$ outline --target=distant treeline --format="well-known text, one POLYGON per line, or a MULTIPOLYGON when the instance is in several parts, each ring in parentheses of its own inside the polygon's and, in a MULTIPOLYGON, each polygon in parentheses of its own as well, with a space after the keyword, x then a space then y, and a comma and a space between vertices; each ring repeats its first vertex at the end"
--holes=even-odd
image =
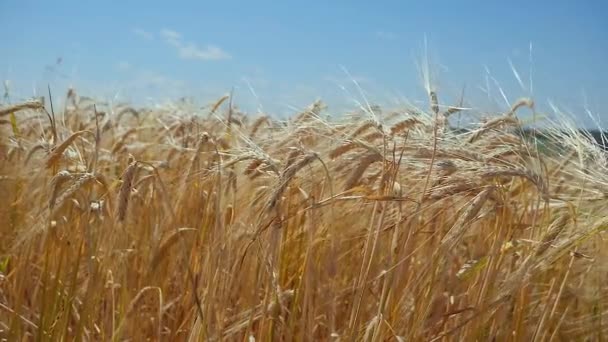
MULTIPOLYGON (((584 135, 593 138, 597 144, 605 150, 608 150, 608 141, 602 141, 602 134, 605 136, 604 140, 607 136, 608 132, 599 130, 589 130, 585 131, 581 130, 579 132, 584 135)), ((523 135, 528 137, 532 137, 536 134, 537 137, 542 140, 544 135, 542 130, 529 129, 523 129, 523 135)))
MULTIPOLYGON (((585 131, 581 130, 580 133, 586 136, 589 136, 594 139, 597 144, 604 149, 608 151, 608 131, 594 130, 589 130, 585 131), (606 138, 606 142, 602 141, 602 133, 606 138)), ((543 130, 533 129, 523 129, 522 134, 524 137, 531 138, 536 135, 536 138, 540 140, 546 140, 547 135, 543 134, 543 130)), ((461 129, 456 129, 456 131, 465 133, 470 131, 467 129, 459 128, 461 129)))

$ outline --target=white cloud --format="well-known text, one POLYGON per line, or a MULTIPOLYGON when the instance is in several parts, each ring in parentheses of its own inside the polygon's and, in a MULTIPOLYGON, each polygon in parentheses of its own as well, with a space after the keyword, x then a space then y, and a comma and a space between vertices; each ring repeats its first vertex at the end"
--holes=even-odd
POLYGON ((188 45, 178 46, 179 56, 184 59, 212 60, 230 59, 231 57, 229 54, 217 46, 209 45, 202 49, 194 44, 190 43, 188 45))
POLYGON ((164 74, 151 70, 142 69, 140 70, 134 70, 128 80, 121 83, 121 92, 139 101, 145 100, 155 104, 165 100, 176 99, 182 96, 190 95, 191 86, 185 81, 180 79, 176 79, 164 74))
POLYGON ((141 28, 135 28, 131 31, 137 36, 146 40, 152 40, 154 39, 154 35, 152 33, 145 30, 141 28))
POLYGON ((120 70, 129 70, 131 68, 131 64, 129 62, 125 61, 121 61, 117 63, 117 68, 120 70))
POLYGON ((231 55, 219 47, 212 45, 208 45, 203 48, 192 42, 183 41, 182 36, 179 32, 168 29, 161 29, 160 34, 164 41, 170 45, 176 47, 179 57, 183 59, 204 60, 217 60, 230 59, 231 55))
POLYGON ((379 39, 388 41, 397 39, 399 37, 394 32, 379 30, 380 31, 376 31, 376 35, 379 39))
POLYGON ((150 87, 173 88, 179 88, 184 86, 184 81, 169 78, 162 74, 151 71, 145 71, 140 74, 139 78, 143 86, 150 87))
POLYGON ((168 43, 172 44, 173 45, 177 45, 180 43, 182 38, 181 34, 173 30, 167 29, 162 29, 160 32, 161 37, 168 43))

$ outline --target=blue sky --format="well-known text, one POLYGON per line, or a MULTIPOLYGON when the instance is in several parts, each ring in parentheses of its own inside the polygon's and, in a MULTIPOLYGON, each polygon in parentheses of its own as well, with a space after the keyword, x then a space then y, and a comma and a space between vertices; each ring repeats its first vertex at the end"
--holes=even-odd
POLYGON ((180 96, 191 96, 202 102, 217 98, 235 86, 236 103, 249 110, 262 110, 284 115, 319 98, 324 99, 334 111, 353 105, 353 99, 362 100, 352 80, 356 80, 371 102, 389 105, 410 102, 421 105, 426 101, 419 65, 425 54, 425 36, 435 86, 443 103, 457 101, 464 87, 467 106, 489 111, 506 108, 505 100, 497 87, 502 87, 508 102, 531 94, 542 109, 550 100, 577 115, 585 125, 591 122, 582 114, 585 106, 607 124, 608 56, 608 4, 604 1, 399 1, 293 1, 289 2, 179 1, 166 2, 142 1, 49 1, 3 0, 0 4, 0 25, 3 46, 0 56, 0 78, 9 80, 13 101, 44 92, 48 83, 58 94, 71 84, 82 94, 139 102, 156 102, 180 96))

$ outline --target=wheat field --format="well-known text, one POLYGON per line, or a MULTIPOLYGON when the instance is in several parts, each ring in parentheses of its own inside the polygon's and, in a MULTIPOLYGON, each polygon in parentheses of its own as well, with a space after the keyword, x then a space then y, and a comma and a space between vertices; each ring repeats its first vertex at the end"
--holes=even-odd
POLYGON ((605 153, 585 134, 565 124, 555 124, 542 131, 543 149, 538 138, 521 135, 524 125, 518 112, 535 110, 532 99, 520 99, 506 112, 496 113, 467 130, 452 130, 449 118, 463 108, 440 104, 434 91, 429 94, 429 109, 401 108, 394 110, 366 105, 338 117, 331 116, 321 101, 283 121, 264 114, 249 115, 237 110, 229 94, 202 108, 179 102, 151 108, 101 104, 70 90, 61 109, 35 101, 0 107, 0 338, 10 341, 126 340, 135 341, 491 341, 603 340, 608 332, 608 250, 605 240, 608 227, 608 163, 605 153))

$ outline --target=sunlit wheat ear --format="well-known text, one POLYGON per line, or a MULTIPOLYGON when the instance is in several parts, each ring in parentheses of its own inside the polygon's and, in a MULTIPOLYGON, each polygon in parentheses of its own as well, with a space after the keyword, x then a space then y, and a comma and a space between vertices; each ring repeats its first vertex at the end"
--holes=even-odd
POLYGON ((451 248, 457 244, 470 226, 487 200, 494 191, 494 187, 488 187, 476 196, 459 217, 456 222, 442 239, 441 244, 441 248, 451 248))
POLYGON ((275 190, 270 198, 268 205, 269 209, 274 208, 281 197, 284 191, 287 187, 292 178, 296 175, 297 172, 317 158, 317 154, 313 152, 307 154, 301 159, 290 166, 283 171, 279 179, 279 185, 275 190))
POLYGON ((519 177, 524 178, 528 180, 536 186, 543 199, 549 199, 550 197, 549 189, 545 181, 541 175, 535 173, 530 170, 520 169, 516 169, 499 168, 495 169, 484 170, 478 175, 482 179, 490 179, 498 177, 519 177))
POLYGON ((329 152, 329 156, 331 159, 335 159, 344 154, 360 146, 356 143, 355 142, 347 141, 338 147, 329 152))
POLYGON ((482 148, 489 150, 496 149, 502 147, 519 147, 526 142, 522 140, 522 138, 516 135, 508 133, 503 133, 495 135, 494 139, 488 139, 487 144, 482 148))
MULTIPOLYGON (((498 301, 507 298, 513 294, 513 292, 527 282, 532 275, 531 269, 546 262, 546 255, 544 258, 543 256, 551 245, 571 220, 571 213, 563 213, 553 221, 543 236, 540 243, 536 249, 533 255, 530 255, 521 262, 517 270, 516 270, 507 277, 498 292, 495 301, 498 301)), ((600 222, 604 224, 606 222, 600 222)))
POLYGON ((366 326, 362 341, 369 342, 373 341, 373 333, 377 327, 380 322, 380 317, 376 314, 366 325, 366 326))
POLYGON ((150 272, 154 271, 166 256, 167 257, 171 248, 178 242, 181 237, 182 239, 186 232, 192 232, 197 230, 193 228, 178 228, 167 238, 161 242, 160 247, 153 257, 150 263, 150 272))
POLYGON ((375 152, 366 152, 357 159, 354 170, 352 171, 345 184, 344 190, 348 190, 356 186, 359 181, 368 167, 372 164, 383 160, 383 157, 379 154, 375 152))
POLYGON ((59 193, 61 187, 66 181, 75 178, 70 172, 66 170, 62 170, 53 177, 50 182, 50 190, 51 194, 49 200, 49 209, 52 211, 55 205, 57 197, 59 193))
POLYGON ((46 150, 48 149, 48 145, 45 141, 45 143, 40 143, 35 145, 29 150, 27 155, 24 161, 24 164, 27 165, 32 156, 38 151, 41 150, 46 150))
POLYGON ((257 171, 258 167, 263 164, 263 160, 259 159, 253 159, 246 167, 244 171, 243 170, 243 174, 248 176, 253 174, 253 173, 257 171))
POLYGON ((117 218, 119 222, 124 221, 126 215, 131 192, 133 182, 138 165, 137 160, 131 160, 128 166, 123 173, 122 177, 122 182, 121 186, 119 190, 117 208, 117 218))
POLYGON ((57 198, 52 208, 52 211, 56 211, 57 209, 61 208, 64 203, 70 198, 81 188, 96 178, 94 174, 89 173, 85 173, 78 176, 74 182, 62 193, 57 198))
POLYGON ((459 179, 461 180, 451 181, 449 184, 439 185, 430 189, 424 199, 437 200, 450 197, 457 194, 471 192, 477 190, 481 187, 479 184, 467 179, 459 179))
POLYGON ((438 101, 437 94, 435 91, 431 90, 430 92, 429 90, 429 94, 431 106, 432 113, 439 114, 439 105, 438 101))
POLYGON ((89 134, 94 136, 94 133, 87 131, 78 131, 69 136, 67 139, 58 146, 54 148, 48 157, 46 161, 46 167, 49 168, 56 164, 60 159, 66 149, 74 142, 76 138, 85 134, 89 134))
MULTIPOLYGON (((162 310, 163 304, 163 300, 162 289, 159 287, 149 286, 145 286, 138 292, 136 296, 132 299, 127 308, 124 316, 116 328, 111 337, 111 341, 120 340, 123 331, 125 323, 127 319, 132 313, 135 309, 137 304, 141 299, 146 292, 153 290, 158 293, 158 307, 159 314, 162 310)), ((159 316, 163 316, 160 313, 159 316)), ((160 318, 157 319, 160 321, 160 318)))
POLYGON ((442 113, 438 113, 436 117, 435 122, 434 120, 436 127, 436 131, 439 136, 443 136, 447 127, 448 121, 447 117, 442 113))
POLYGON ((519 120, 513 116, 502 116, 488 121, 480 128, 474 132, 467 142, 472 143, 481 137, 490 130, 496 128, 500 126, 505 125, 519 126, 520 124, 519 120))
MULTIPOLYGON (((174 122, 169 126, 167 130, 169 131, 174 138, 176 138, 184 135, 186 128, 186 123, 185 123, 180 119, 174 122)), ((165 128, 163 128, 164 132, 165 128)))
POLYGON ((436 163, 437 170, 443 178, 454 173, 458 170, 458 168, 456 164, 451 160, 441 160, 436 163))
POLYGON ((571 218, 571 214, 568 212, 562 214, 557 218, 553 222, 547 229, 540 242, 535 252, 535 257, 539 257, 553 244, 559 235, 567 225, 571 218))
POLYGON ((226 208, 224 215, 224 224, 230 226, 228 225, 232 225, 234 218, 234 210, 232 206, 233 205, 228 205, 226 208))
POLYGON ((534 110, 534 108, 535 104, 533 100, 529 98, 520 98, 513 104, 510 110, 507 114, 508 116, 512 116, 519 108, 523 107, 527 107, 533 110, 534 110))
POLYGON ((230 98, 230 95, 226 94, 227 95, 224 95, 217 100, 210 109, 209 114, 209 115, 213 115, 225 101, 229 98, 230 98))
POLYGON ((279 321, 284 320, 284 316, 289 312, 288 308, 292 301, 294 297, 295 292, 292 290, 286 290, 277 294, 273 296, 274 298, 267 306, 265 312, 266 316, 271 320, 275 321, 279 321))
POLYGON ((284 169, 286 169, 292 165, 296 159, 298 157, 303 154, 303 151, 299 149, 292 149, 290 153, 288 155, 285 164, 284 169))
POLYGON ((229 140, 225 137, 220 137, 216 139, 215 138, 215 143, 217 147, 218 147, 220 151, 226 151, 230 149, 231 148, 229 140))
POLYGON ((435 158, 444 158, 457 159, 467 161, 472 161, 481 162, 485 164, 487 162, 487 158, 482 154, 474 151, 470 149, 458 148, 447 148, 434 151, 432 148, 424 147, 420 147, 415 150, 414 156, 418 158, 430 159, 435 154, 435 158))
POLYGON ((373 132, 366 135, 362 137, 362 140, 369 142, 373 142, 384 137, 384 133, 377 131, 378 132, 373 132))
POLYGON ((199 135, 198 143, 197 144, 196 151, 191 160, 189 165, 188 170, 187 176, 190 176, 193 171, 193 170, 200 158, 200 153, 201 153, 204 146, 209 142, 211 138, 207 132, 204 132, 199 135))
POLYGON ((301 113, 295 116, 293 121, 297 123, 300 123, 308 120, 312 118, 317 117, 326 106, 325 105, 321 100, 317 100, 301 113))
POLYGON ((236 172, 232 169, 225 169, 224 172, 226 172, 226 176, 227 180, 226 179, 225 195, 227 195, 232 192, 232 193, 236 194, 237 190, 237 177, 238 179, 236 172))
POLYGON ((202 132, 204 133, 199 134, 198 139, 196 150, 194 154, 191 158, 189 162, 188 166, 186 170, 185 177, 182 177, 180 188, 180 198, 178 203, 182 203, 187 193, 187 187, 188 183, 195 171, 200 159, 200 155, 204 147, 208 144, 215 144, 207 132, 202 132))
POLYGON ((454 114, 461 112, 464 109, 460 107, 451 106, 449 107, 448 107, 446 111, 442 114, 447 118, 454 114))
POLYGON ((263 124, 270 124, 270 120, 268 116, 261 116, 254 121, 251 126, 250 137, 250 138, 254 138, 256 134, 263 124))
POLYGON ((243 126, 243 122, 237 118, 234 117, 230 117, 228 120, 229 123, 241 127, 243 126))
POLYGON ((78 104, 79 98, 77 93, 74 88, 70 87, 67 92, 66 97, 66 98, 72 105, 76 109, 78 109, 78 104))
POLYGON ((116 119, 116 125, 118 125, 122 117, 126 114, 130 114, 135 118, 138 120, 139 120, 140 116, 139 112, 133 108, 131 107, 127 107, 122 109, 118 112, 116 119))
POLYGON ((121 135, 121 136, 112 147, 111 152, 113 154, 117 154, 125 145, 125 143, 129 136, 130 136, 138 130, 135 128, 131 128, 121 135))
POLYGON ((25 102, 0 108, 0 116, 8 115, 12 113, 15 113, 19 111, 27 109, 34 110, 39 110, 44 108, 44 106, 42 102, 38 101, 28 101, 26 102, 25 102))
POLYGON ((357 137, 368 130, 374 127, 376 127, 376 123, 372 120, 366 120, 365 122, 358 127, 356 129, 350 136, 351 139, 357 137))
POLYGON ((404 120, 403 120, 394 124, 390 129, 391 133, 391 135, 395 135, 401 132, 409 129, 416 125, 421 123, 421 121, 415 118, 409 118, 404 120))

